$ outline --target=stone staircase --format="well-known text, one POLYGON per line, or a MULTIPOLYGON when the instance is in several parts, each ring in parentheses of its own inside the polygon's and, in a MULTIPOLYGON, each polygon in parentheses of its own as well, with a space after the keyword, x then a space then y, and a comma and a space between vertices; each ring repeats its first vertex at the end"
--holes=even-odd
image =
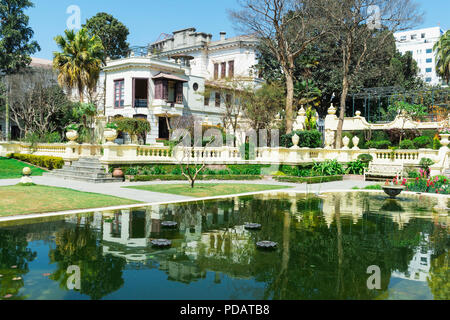
POLYGON ((112 177, 112 174, 107 173, 104 167, 100 162, 98 158, 81 158, 77 161, 74 161, 70 167, 66 165, 61 169, 52 171, 44 174, 44 176, 62 178, 66 180, 72 180, 88 182, 93 183, 104 183, 123 182, 123 178, 116 178, 112 177))

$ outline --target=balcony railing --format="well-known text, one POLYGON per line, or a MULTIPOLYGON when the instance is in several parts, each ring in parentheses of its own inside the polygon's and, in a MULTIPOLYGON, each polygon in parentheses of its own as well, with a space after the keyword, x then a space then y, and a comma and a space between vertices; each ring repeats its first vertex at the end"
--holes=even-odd
POLYGON ((134 106, 136 108, 147 108, 148 106, 148 100, 146 99, 135 99, 134 106))

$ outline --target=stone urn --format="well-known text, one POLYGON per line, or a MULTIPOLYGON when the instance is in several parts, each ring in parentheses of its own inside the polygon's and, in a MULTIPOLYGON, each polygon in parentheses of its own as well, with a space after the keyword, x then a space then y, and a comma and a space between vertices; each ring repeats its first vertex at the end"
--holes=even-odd
POLYGON ((351 149, 355 150, 359 150, 359 147, 358 146, 360 141, 359 137, 355 136, 352 139, 353 144, 353 148, 351 149))
POLYGON ((443 147, 447 147, 450 143, 450 134, 440 134, 441 140, 440 142, 443 147))
POLYGON ((114 178, 122 178, 124 177, 124 173, 122 169, 120 168, 115 168, 112 175, 113 175, 114 178))
POLYGON ((383 186, 383 189, 386 194, 392 199, 394 199, 406 188, 403 186, 397 186, 385 185, 387 186, 383 186))
POLYGON ((296 133, 292 138, 293 147, 291 148, 296 149, 300 148, 298 146, 300 138, 296 133))
POLYGON ((76 143, 74 142, 78 139, 79 135, 77 131, 75 130, 69 130, 66 132, 66 136, 69 141, 69 143, 76 143))
POLYGON ((350 139, 346 136, 342 139, 343 145, 342 149, 344 150, 348 150, 349 148, 350 139))
POLYGON ((117 138, 118 137, 118 133, 117 130, 113 129, 105 129, 104 134, 105 139, 108 140, 106 144, 110 145, 115 143, 114 142, 117 138))

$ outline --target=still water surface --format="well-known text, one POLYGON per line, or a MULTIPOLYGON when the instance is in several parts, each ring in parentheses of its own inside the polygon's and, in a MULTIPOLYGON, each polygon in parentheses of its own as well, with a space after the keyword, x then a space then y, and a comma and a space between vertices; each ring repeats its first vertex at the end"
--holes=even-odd
POLYGON ((184 204, 154 206, 129 210, 114 211, 0 224, 0 299, 196 299, 450 299, 450 217, 433 212, 432 207, 449 204, 422 196, 403 196, 396 200, 388 200, 383 194, 353 193, 330 194, 320 198, 302 195, 272 194, 184 204), (380 290, 369 290, 367 286, 368 267, 374 265, 381 269, 380 290), (67 285, 70 275, 66 272, 71 265, 80 269, 80 289, 70 290, 67 285), (262 239, 278 242, 278 248, 273 251, 260 251, 254 244, 262 239), (164 250, 152 247, 149 241, 160 238, 172 239, 172 247, 164 250), (243 226, 248 222, 262 224, 261 231, 247 231, 243 226), (161 226, 162 221, 177 221, 178 229, 166 229, 161 226))

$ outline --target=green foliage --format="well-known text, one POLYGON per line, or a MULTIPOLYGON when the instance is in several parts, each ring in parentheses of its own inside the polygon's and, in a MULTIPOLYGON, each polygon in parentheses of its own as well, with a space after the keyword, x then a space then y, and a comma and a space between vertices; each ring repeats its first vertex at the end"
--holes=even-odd
MULTIPOLYGON (((414 142, 408 139, 405 140, 401 141, 399 145, 399 148, 404 150, 415 149, 416 149, 416 146, 414 142)), ((424 138, 426 138, 425 136, 424 138)))
POLYGON ((31 133, 31 132, 26 135, 22 141, 30 143, 33 145, 37 143, 61 143, 63 139, 62 139, 61 135, 57 132, 50 132, 42 134, 35 133, 37 132, 31 133))
POLYGON ((407 174, 408 174, 408 178, 419 178, 420 176, 419 172, 418 172, 414 170, 410 171, 408 171, 407 174))
POLYGON ((19 154, 15 153, 13 154, 9 154, 7 157, 12 158, 29 163, 35 165, 39 167, 46 168, 50 170, 55 169, 61 169, 64 165, 64 161, 63 159, 58 157, 42 156, 38 156, 26 154, 19 154))
POLYGON ((312 171, 321 176, 326 176, 341 175, 345 173, 344 167, 336 160, 327 160, 323 162, 315 162, 312 168, 312 171))
POLYGON ((450 30, 447 30, 445 34, 440 37, 439 41, 435 44, 433 49, 436 51, 436 69, 438 74, 448 83, 450 82, 450 30))
POLYGON ((394 117, 398 115, 402 114, 406 117, 415 121, 420 120, 422 120, 427 114, 427 109, 425 106, 418 104, 412 104, 405 101, 395 101, 392 105, 388 106, 387 111, 387 113, 391 115, 391 117, 394 117))
POLYGON ((370 185, 365 187, 362 189, 369 190, 382 190, 382 186, 380 185, 370 185))
POLYGON ((299 137, 299 147, 302 148, 304 147, 309 148, 317 148, 322 147, 322 135, 319 131, 315 130, 308 131, 293 131, 292 133, 281 136, 280 141, 282 147, 289 148, 293 146, 292 138, 296 133, 299 137))
MULTIPOLYGON (((263 178, 260 176, 246 175, 199 175, 196 180, 231 180, 259 180, 263 178)), ((157 181, 173 181, 188 180, 184 176, 178 175, 151 175, 149 176, 136 176, 131 180, 134 182, 157 181)))
POLYGON ((444 176, 439 176, 428 178, 423 176, 417 178, 412 182, 406 185, 408 191, 417 192, 421 192, 441 194, 450 194, 450 184, 448 178, 444 176))
POLYGON ((307 131, 316 130, 317 130, 317 123, 316 114, 316 110, 314 109, 310 106, 311 107, 308 107, 306 111, 305 124, 305 128, 307 131))
POLYGON ((150 131, 151 129, 150 124, 146 119, 124 118, 126 117, 122 118, 115 119, 115 122, 117 126, 117 130, 128 133, 131 137, 135 135, 139 137, 144 137, 146 133, 150 131))
POLYGON ((73 123, 69 125, 66 128, 66 130, 70 131, 68 130, 78 131, 80 127, 78 124, 75 124, 73 123))
POLYGON ((29 8, 33 7, 33 3, 28 0, 9 0, 0 2, 0 18, 1 22, 0 29, 0 73, 12 74, 29 65, 31 61, 30 55, 40 51, 40 47, 36 41, 31 41, 34 34, 32 28, 28 26, 29 18, 25 13, 29 8))
POLYGON ((431 149, 433 146, 433 141, 431 137, 427 136, 422 136, 415 138, 413 141, 415 148, 418 149, 424 148, 431 149))
POLYGON ((280 182, 303 183, 312 184, 329 182, 336 181, 342 181, 344 176, 340 175, 336 175, 334 176, 325 176, 305 177, 276 177, 272 178, 274 179, 280 182))
POLYGON ((434 163, 434 161, 432 159, 428 158, 421 158, 419 162, 419 167, 426 171, 429 171, 429 169, 434 163))
POLYGON ((301 166, 295 166, 281 165, 279 170, 289 176, 291 176, 306 177, 311 176, 311 170, 312 169, 301 166))
POLYGON ((360 154, 357 158, 357 159, 366 164, 369 164, 372 160, 373 162, 373 156, 369 154, 360 154))
POLYGON ((392 146, 392 145, 391 141, 387 140, 383 140, 379 141, 368 141, 367 144, 366 144, 369 149, 371 148, 380 149, 387 149, 392 146))
POLYGON ((439 137, 434 137, 433 140, 433 149, 435 150, 439 150, 442 146, 440 142, 440 141, 439 137))
POLYGON ((118 125, 116 123, 112 122, 108 123, 107 123, 105 127, 105 129, 111 129, 116 130, 118 129, 118 125))
POLYGON ((346 173, 349 174, 355 174, 360 175, 364 174, 364 170, 367 166, 366 163, 365 163, 360 160, 356 160, 356 161, 349 162, 347 165, 346 173))
POLYGON ((81 27, 86 28, 89 34, 98 36, 101 40, 104 48, 105 57, 109 57, 112 59, 118 59, 126 56, 129 49, 129 43, 127 43, 127 38, 129 34, 128 28, 122 23, 111 15, 103 12, 100 12, 86 21, 86 23, 81 27))

